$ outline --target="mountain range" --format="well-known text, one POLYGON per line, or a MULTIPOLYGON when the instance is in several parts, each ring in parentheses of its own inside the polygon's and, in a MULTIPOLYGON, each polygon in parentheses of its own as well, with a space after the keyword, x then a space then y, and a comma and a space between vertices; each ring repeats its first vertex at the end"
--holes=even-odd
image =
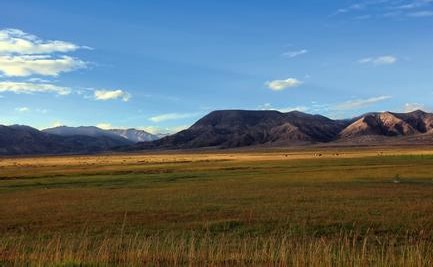
POLYGON ((60 127, 49 128, 41 131, 46 133, 58 135, 63 136, 73 136, 78 135, 96 137, 106 136, 115 139, 128 140, 132 143, 144 142, 158 140, 160 136, 152 134, 142 130, 132 129, 101 129, 97 127, 93 126, 84 126, 76 127, 58 126, 60 127))
POLYGON ((157 136, 141 130, 132 129, 120 130, 104 130, 93 126, 71 127, 61 126, 40 131, 34 128, 28 126, 18 125, 6 126, 0 125, 0 155, 15 155, 38 154, 66 154, 70 153, 79 154, 94 153, 106 151, 119 147, 129 146, 142 141, 152 141, 160 137, 157 136))
POLYGON ((104 130, 93 126, 81 127, 70 127, 62 126, 41 131, 27 126, 14 125, 10 126, 0 126, 0 155, 37 154, 92 153, 107 151, 132 151, 154 149, 186 149, 209 148, 234 148, 250 146, 281 147, 301 146, 322 144, 344 146, 381 144, 386 145, 412 144, 429 145, 433 144, 433 114, 419 110, 407 113, 378 112, 365 114, 355 118, 343 120, 335 120, 319 115, 313 115, 295 111, 285 113, 274 111, 221 110, 212 112, 200 119, 189 128, 178 133, 161 138, 141 130, 131 129, 124 129, 104 130))
POLYGON ((284 147, 300 145, 319 144, 354 145, 371 145, 384 143, 407 144, 415 143, 422 144, 433 144, 433 114, 419 110, 407 113, 394 113, 390 112, 374 113, 368 113, 355 118, 343 120, 333 120, 320 115, 312 115, 296 111, 285 113, 274 111, 223 110, 212 112, 201 119, 189 128, 176 134, 151 142, 139 143, 128 148, 133 150, 150 149, 181 149, 211 147, 224 148, 232 148, 255 145, 268 146, 280 146, 284 147))

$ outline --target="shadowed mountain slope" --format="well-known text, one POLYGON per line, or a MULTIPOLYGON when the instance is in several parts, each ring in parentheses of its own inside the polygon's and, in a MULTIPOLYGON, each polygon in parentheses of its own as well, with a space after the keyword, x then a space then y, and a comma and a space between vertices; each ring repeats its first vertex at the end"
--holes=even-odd
POLYGON ((350 120, 333 120, 320 115, 311 115, 296 111, 285 113, 274 111, 223 110, 209 113, 189 128, 178 133, 154 141, 134 143, 140 140, 148 138, 145 132, 126 130, 103 130, 96 127, 60 127, 47 129, 42 132, 27 126, 0 126, 0 154, 51 154, 74 153, 92 153, 112 150, 119 151, 132 151, 150 149, 180 149, 203 148, 233 148, 249 146, 262 146, 285 147, 316 144, 324 144, 344 146, 369 145, 388 145, 433 144, 433 114, 427 113, 420 110, 408 113, 394 113, 390 112, 374 113, 368 113, 350 120))
POLYGON ((135 143, 149 141, 153 141, 159 139, 159 137, 142 130, 130 129, 108 129, 110 130, 103 129, 93 126, 67 127, 69 126, 60 126, 43 130, 43 132, 63 136, 75 136, 82 135, 80 136, 100 137, 104 136, 116 139, 125 144, 131 143, 135 143))
POLYGON ((323 116, 307 114, 295 111, 286 113, 282 113, 277 111, 255 111, 233 110, 213 111, 198 121, 188 129, 153 142, 136 144, 135 149, 148 148, 189 148, 212 147, 228 148, 255 145, 284 145, 301 144, 319 142, 328 142, 334 140, 340 132, 348 123, 347 121, 332 120, 323 116))
POLYGON ((285 113, 274 111, 221 110, 212 112, 198 121, 188 129, 168 137, 152 142, 140 143, 129 148, 133 150, 148 149, 179 149, 212 147, 223 148, 231 148, 255 145, 274 146, 280 146, 284 147, 298 145, 305 145, 319 143, 330 143, 336 141, 341 144, 372 145, 384 142, 388 144, 402 142, 407 144, 414 140, 429 143, 433 134, 433 115, 419 110, 408 113, 393 113, 389 112, 377 113, 369 113, 350 120, 333 120, 320 115, 311 115, 296 111, 285 113))
POLYGON ((45 133, 31 127, 18 125, 8 126, 0 125, 0 155, 14 155, 37 154, 56 154, 79 153, 92 153, 106 151, 115 147, 131 144, 129 141, 125 142, 105 136, 96 137, 86 136, 62 136, 45 133))

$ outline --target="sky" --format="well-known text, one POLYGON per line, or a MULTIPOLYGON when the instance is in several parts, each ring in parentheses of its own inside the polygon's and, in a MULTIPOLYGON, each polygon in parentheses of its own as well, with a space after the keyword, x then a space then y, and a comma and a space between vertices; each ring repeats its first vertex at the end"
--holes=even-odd
POLYGON ((87 1, 79 0, 1 0, 0 5, 0 124, 25 124, 40 129, 62 125, 74 126, 96 125, 102 128, 136 128, 156 132, 175 132, 190 126, 201 117, 214 110, 229 109, 300 111, 336 118, 349 118, 366 112, 377 111, 405 112, 420 109, 431 111, 433 104, 433 0, 412 0, 316 1, 200 0, 170 1, 164 0, 126 1, 104 0, 87 1))

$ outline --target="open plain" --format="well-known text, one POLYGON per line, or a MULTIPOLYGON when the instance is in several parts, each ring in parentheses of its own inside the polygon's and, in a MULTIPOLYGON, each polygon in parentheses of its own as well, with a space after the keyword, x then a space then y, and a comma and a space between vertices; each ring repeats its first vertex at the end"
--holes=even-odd
POLYGON ((61 156, 0 158, 0 264, 65 265, 93 264, 154 265, 238 265, 277 264, 281 266, 319 265, 324 266, 433 266, 433 149, 403 147, 397 148, 375 147, 371 148, 311 148, 300 150, 230 150, 91 155, 87 156, 61 156))

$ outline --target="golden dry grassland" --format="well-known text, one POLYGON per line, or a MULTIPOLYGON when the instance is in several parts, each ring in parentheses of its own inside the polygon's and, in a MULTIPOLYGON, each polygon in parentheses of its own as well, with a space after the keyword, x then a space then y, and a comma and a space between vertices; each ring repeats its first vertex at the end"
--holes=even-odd
POLYGON ((206 265, 350 266, 433 266, 433 148, 310 148, 306 150, 268 150, 172 152, 78 156, 32 157, 0 158, 0 264, 63 265, 206 265))

